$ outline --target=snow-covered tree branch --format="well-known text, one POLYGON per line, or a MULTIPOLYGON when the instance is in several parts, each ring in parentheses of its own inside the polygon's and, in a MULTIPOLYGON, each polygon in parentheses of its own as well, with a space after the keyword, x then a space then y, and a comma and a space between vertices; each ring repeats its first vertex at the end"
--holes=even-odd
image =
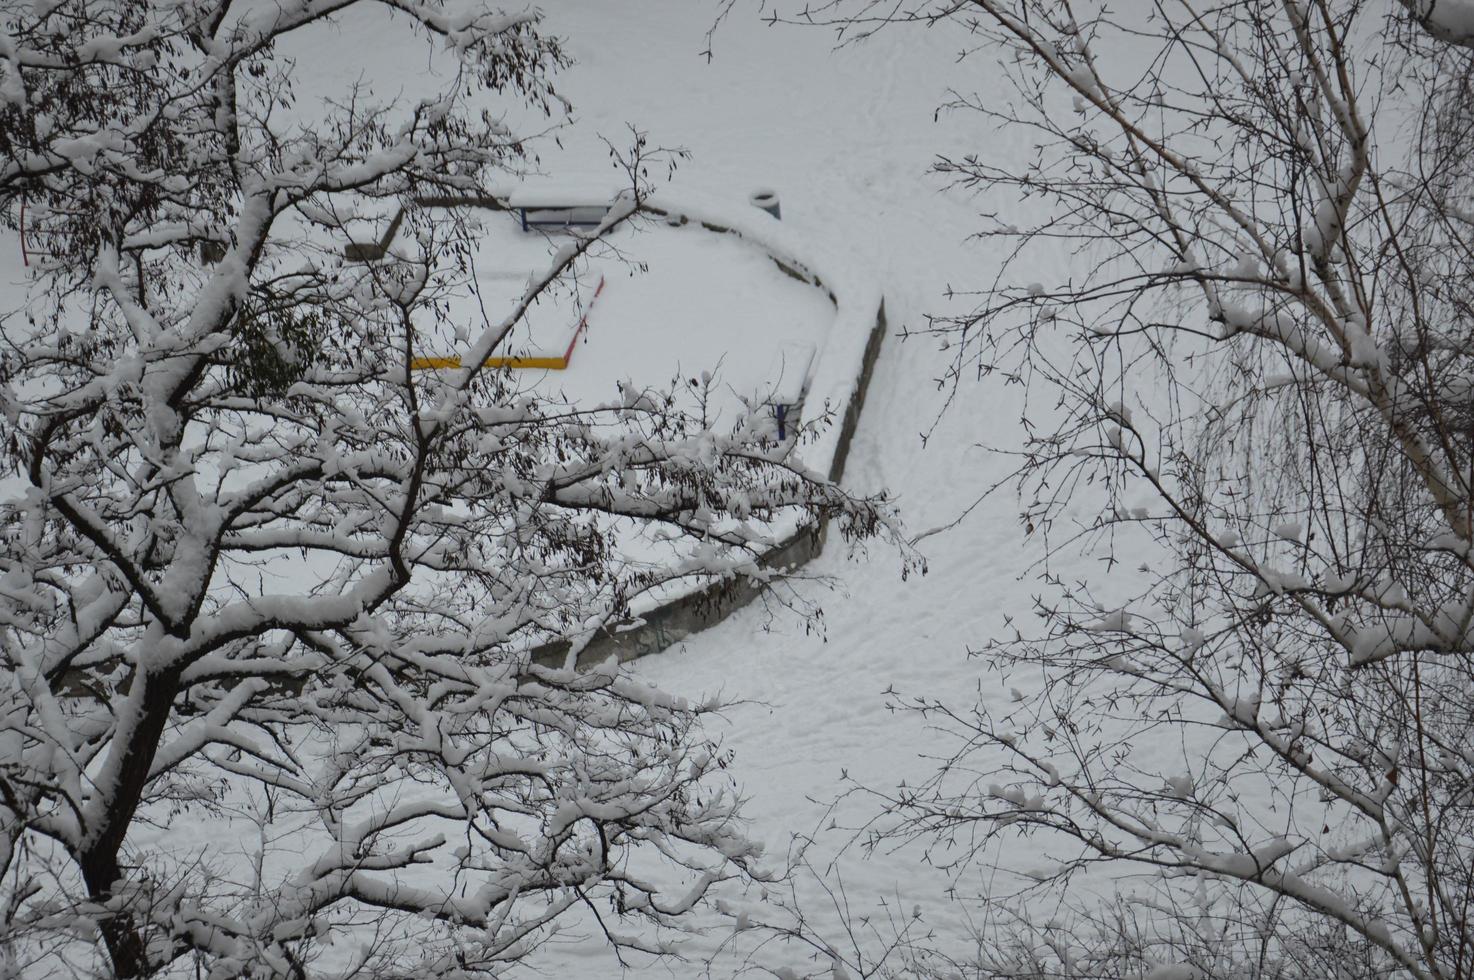
POLYGON ((1474 225, 1470 224, 1474 18, 1460 0, 1387 4, 1334 0, 1103 4, 1073 0, 990 0, 901 6, 840 0, 793 14, 857 37, 909 23, 958 32, 969 58, 996 57, 1015 83, 1007 91, 957 92, 949 108, 1033 149, 1025 165, 984 150, 939 160, 937 171, 1008 217, 982 230, 1011 256, 970 314, 930 324, 956 354, 954 380, 976 375, 1027 384, 1033 394, 1015 481, 1027 532, 1049 538, 1034 625, 982 645, 985 696, 973 707, 923 693, 900 698, 958 741, 929 782, 876 794, 887 812, 870 843, 918 839, 962 876, 1001 842, 1031 834, 1052 857, 1020 878, 1022 891, 1062 896, 1078 917, 1037 919, 1003 889, 979 898, 989 913, 973 959, 938 958, 939 975, 1102 977, 1467 977, 1474 973, 1474 758, 1469 693, 1474 682, 1474 359, 1474 225), (1081 552, 1105 559, 1106 575, 1062 578, 1058 557, 1081 552), (1139 873, 1109 908, 1092 904, 1089 888, 1139 873), (1058 264, 1067 252, 1076 259, 1060 282, 1032 271, 1058 264))
MULTIPOLYGON (((21 976, 82 972, 231 976, 490 975, 528 951, 569 908, 588 910, 615 946, 665 952, 664 935, 721 879, 756 873, 756 854, 735 829, 737 801, 700 719, 714 707, 674 700, 608 667, 581 673, 533 664, 533 645, 587 635, 674 578, 740 573, 770 540, 770 521, 796 512, 869 535, 883 516, 877 505, 811 480, 755 428, 711 432, 670 393, 629 390, 598 407, 550 403, 482 364, 536 299, 565 286, 603 234, 640 218, 644 189, 637 181, 596 232, 574 236, 506 315, 469 328, 465 369, 412 371, 427 329, 447 316, 446 296, 465 285, 466 210, 411 207, 398 242, 381 262, 344 263, 345 226, 428 197, 487 196, 490 179, 523 166, 529 146, 504 120, 515 109, 537 126, 565 109, 550 80, 565 56, 534 15, 471 4, 305 0, 243 5, 220 0, 157 4, 64 1, 7 7, 0 15, 0 212, 34 245, 33 299, 0 321, 0 444, 16 490, 0 512, 0 961, 21 976), (384 29, 424 43, 443 75, 432 96, 380 103, 369 89, 300 93, 281 47, 351 7, 383 9, 384 29), (173 853, 156 827, 185 810, 231 839, 256 826, 253 872, 223 854, 173 853), (659 525, 659 559, 628 554, 620 535, 659 525), (322 118, 297 115, 310 93, 322 118)), ((626 164, 636 175, 652 152, 637 138, 626 164)))

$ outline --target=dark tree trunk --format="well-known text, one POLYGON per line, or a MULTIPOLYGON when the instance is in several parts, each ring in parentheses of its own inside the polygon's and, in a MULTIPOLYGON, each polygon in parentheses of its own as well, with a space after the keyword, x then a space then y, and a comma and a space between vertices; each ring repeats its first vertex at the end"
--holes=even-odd
MULTIPOLYGON (((145 684, 139 721, 121 751, 112 800, 100 826, 88 828, 88 844, 77 858, 91 898, 100 903, 111 899, 115 884, 124 877, 118 856, 145 789, 162 734, 179 687, 178 669, 153 677, 144 672, 135 673, 131 684, 145 684)), ((121 909, 100 924, 116 977, 128 980, 152 973, 138 909, 121 909)))

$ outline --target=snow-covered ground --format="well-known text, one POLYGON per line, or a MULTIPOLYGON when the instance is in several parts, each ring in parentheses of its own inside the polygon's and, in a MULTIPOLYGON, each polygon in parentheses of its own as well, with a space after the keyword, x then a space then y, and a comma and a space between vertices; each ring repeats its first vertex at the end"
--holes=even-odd
MULTIPOLYGON (((892 328, 920 325, 923 313, 947 312, 944 291, 990 279, 999 256, 968 240, 986 203, 944 192, 925 172, 934 154, 984 149, 1001 162, 1030 149, 964 118, 933 120, 948 87, 981 92, 1003 89, 986 58, 954 64, 964 38, 946 29, 882 33, 864 44, 836 50, 828 32, 765 26, 754 6, 739 6, 716 34, 711 62, 701 56, 713 6, 665 0, 623 6, 574 0, 549 11, 550 24, 566 35, 579 64, 566 76, 563 89, 579 109, 581 128, 563 140, 569 162, 599 153, 596 132, 616 137, 626 122, 649 131, 652 143, 685 146, 693 157, 676 175, 675 186, 731 195, 771 185, 781 196, 784 222, 839 252, 883 289, 892 328)), ((725 741, 735 752, 734 773, 748 795, 752 833, 780 854, 793 835, 864 821, 871 805, 856 799, 829 815, 826 803, 846 788, 841 774, 886 789, 931 769, 927 756, 946 748, 916 720, 887 710, 886 688, 968 698, 985 676, 966 652, 1028 606, 1037 544, 1025 535, 1008 494, 979 506, 956 530, 925 539, 930 574, 902 581, 897 558, 882 546, 854 556, 835 543, 812 568, 836 581, 835 591, 820 595, 828 627, 825 636, 807 635, 802 625, 754 606, 661 656, 639 662, 636 670, 677 694, 717 691, 746 702, 728 713, 725 741)), ((946 393, 935 383, 949 361, 934 343, 891 336, 882 351, 845 477, 855 490, 892 489, 913 532, 952 521, 1002 474, 1005 462, 978 447, 1013 445, 1021 406, 1015 390, 978 382, 937 422, 946 393)), ((842 856, 829 881, 842 881, 855 914, 922 905, 931 926, 960 939, 966 908, 947 904, 948 876, 923 866, 915 850, 864 857, 853 849, 842 856)), ((532 961, 554 975, 610 976, 620 969, 593 933, 582 943, 549 945, 532 961)), ((848 835, 824 832, 810 858, 821 868, 848 835)), ((803 889, 820 924, 836 924, 823 893, 810 883, 803 889)), ((651 967, 650 976, 696 975, 695 963, 651 967)), ((713 965, 712 976, 731 976, 743 963, 730 956, 713 965)), ((979 692, 985 700, 1007 701, 1006 688, 979 692)), ((1012 853, 1007 861, 1024 868, 1031 855, 1012 853)), ((730 936, 724 930, 709 936, 711 948, 730 936)), ((1062 271, 1039 269, 1043 281, 1062 271)))

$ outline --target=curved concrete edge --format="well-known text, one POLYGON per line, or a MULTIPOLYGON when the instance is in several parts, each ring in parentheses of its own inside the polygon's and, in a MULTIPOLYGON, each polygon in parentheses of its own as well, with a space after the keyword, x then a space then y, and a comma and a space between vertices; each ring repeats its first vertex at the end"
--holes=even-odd
POLYGON ((780 221, 758 207, 684 190, 678 193, 660 190, 642 202, 643 209, 659 214, 674 214, 699 222, 710 230, 735 234, 766 252, 784 272, 823 289, 836 305, 836 318, 813 366, 805 402, 808 415, 831 412, 841 424, 831 425, 800 450, 800 458, 813 479, 839 481, 852 430, 842 424, 847 414, 863 402, 862 381, 868 381, 864 366, 876 323, 881 315, 882 297, 874 279, 851 262, 807 239, 789 222, 780 221))
MULTIPOLYGON (((767 582, 752 576, 736 575, 667 600, 639 614, 633 622, 600 631, 580 649, 573 667, 584 670, 613 658, 623 662, 665 651, 695 633, 715 626, 768 591, 767 582)), ((827 477, 836 485, 842 478, 852 439, 858 427, 866 392, 888 328, 883 300, 875 307, 873 323, 864 338, 860 364, 853 387, 832 429, 836 431, 827 477)), ((827 535, 827 524, 804 524, 756 559, 757 568, 781 575, 790 574, 821 554, 827 535)), ((552 669, 567 669, 572 642, 565 640, 534 648, 531 662, 552 669)))

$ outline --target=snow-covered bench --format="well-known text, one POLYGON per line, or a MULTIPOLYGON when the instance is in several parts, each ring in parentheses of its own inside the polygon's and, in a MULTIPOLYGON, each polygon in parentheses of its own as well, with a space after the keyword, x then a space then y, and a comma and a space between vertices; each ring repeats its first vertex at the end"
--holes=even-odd
MULTIPOLYGON (((550 183, 499 189, 484 195, 454 195, 417 198, 414 205, 425 207, 451 207, 475 204, 499 210, 506 209, 516 213, 524 232, 536 227, 559 228, 600 225, 625 189, 610 189, 607 185, 583 183, 550 183)), ((344 257, 350 262, 370 262, 382 259, 399 230, 406 212, 403 205, 390 212, 356 217, 343 224, 350 240, 343 248, 344 257)))
POLYGON ((507 205, 518 213, 523 232, 535 227, 598 226, 603 220, 620 191, 602 187, 557 185, 546 187, 520 187, 507 194, 507 205))

